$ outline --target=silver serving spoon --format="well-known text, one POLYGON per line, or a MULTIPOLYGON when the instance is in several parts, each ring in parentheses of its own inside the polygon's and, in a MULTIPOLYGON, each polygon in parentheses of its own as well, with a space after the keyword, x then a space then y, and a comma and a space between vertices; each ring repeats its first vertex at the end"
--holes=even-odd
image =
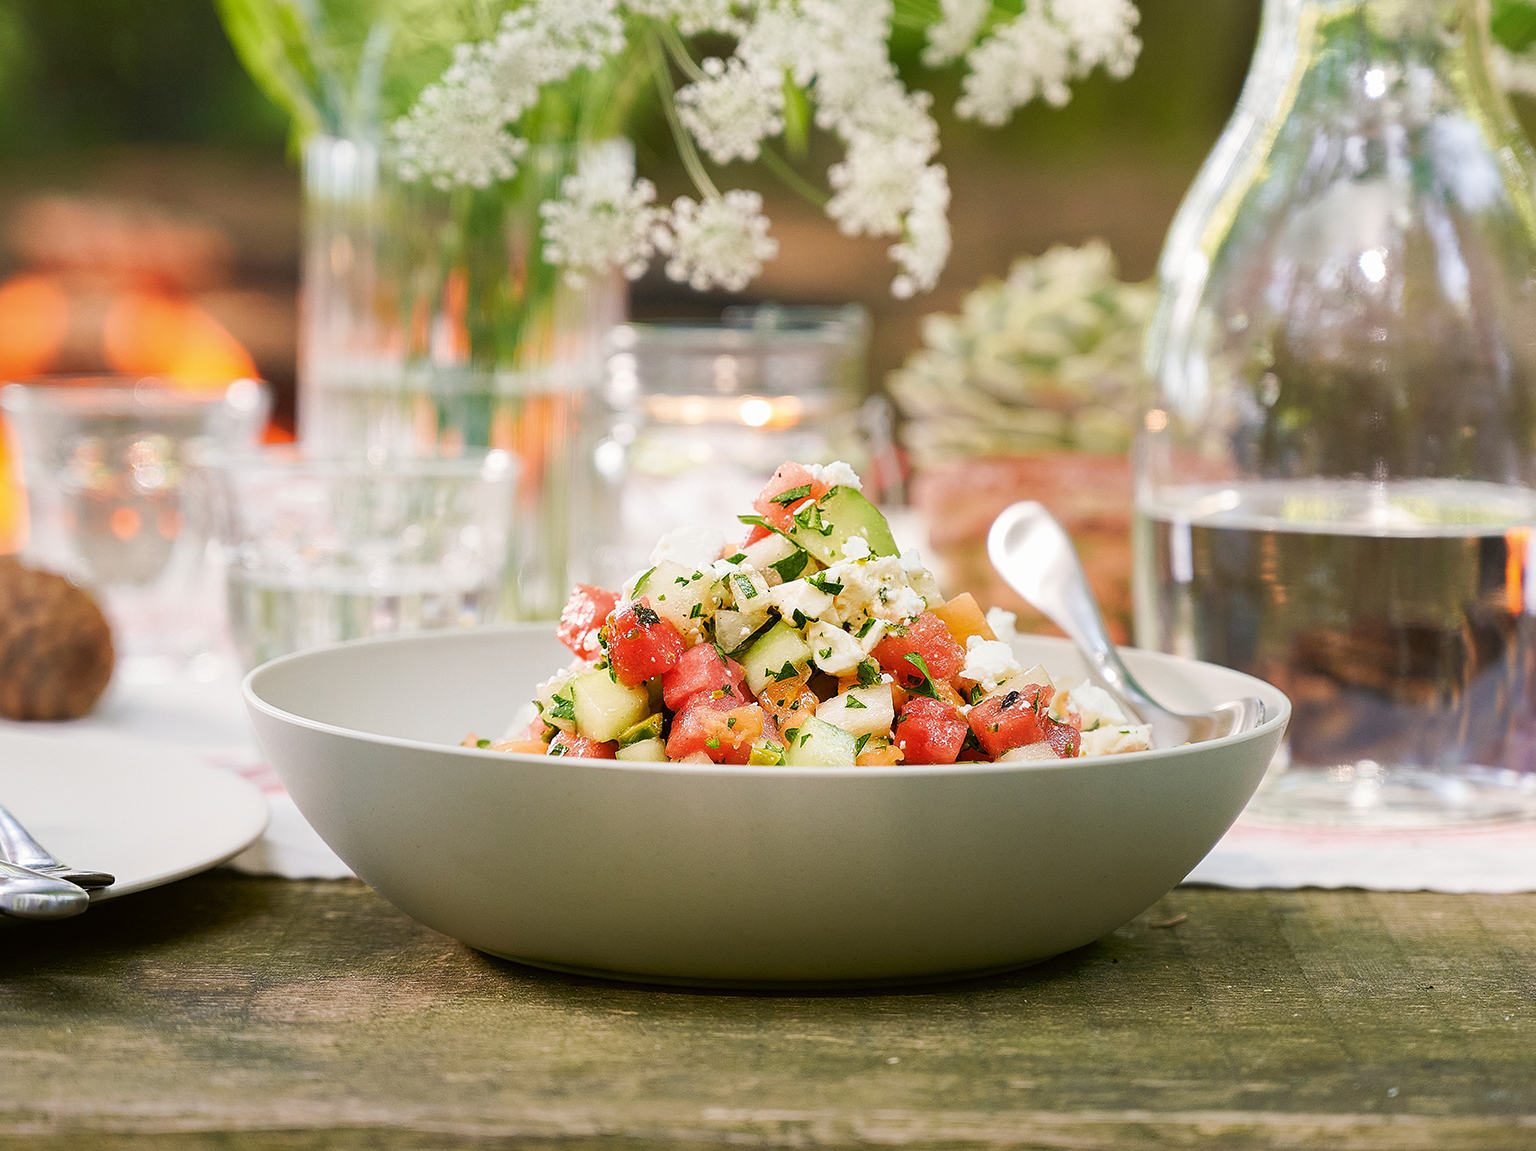
POLYGON ((0 859, 37 873, 65 880, 84 888, 97 888, 111 886, 116 878, 109 873, 76 869, 60 861, 40 845, 9 811, 0 805, 0 859))
POLYGON ((0 861, 0 913, 23 919, 40 920, 69 918, 86 910, 90 901, 88 891, 69 881, 35 872, 8 862, 0 861))
POLYGON ((1133 714, 1153 728, 1153 746, 1163 748, 1215 739, 1255 728, 1265 720, 1262 701, 1249 697, 1225 703, 1206 713, 1186 714, 1170 710, 1153 699, 1128 671, 1108 635, 1102 616, 1069 535, 1039 502, 1027 501, 1010 505, 995 519, 988 536, 988 555, 996 570, 1027 602, 1063 630, 1087 657, 1093 677, 1133 714))

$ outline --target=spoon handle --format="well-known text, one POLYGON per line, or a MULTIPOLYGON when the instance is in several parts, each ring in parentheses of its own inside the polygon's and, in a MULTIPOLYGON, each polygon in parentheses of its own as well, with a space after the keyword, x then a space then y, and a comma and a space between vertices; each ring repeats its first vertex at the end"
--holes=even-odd
POLYGON ((988 554, 995 569, 1033 606, 1065 632, 1088 657, 1093 673, 1113 693, 1137 710, 1142 721, 1170 713, 1150 697, 1127 669, 1113 644, 1070 537, 1044 506, 1031 500, 1010 505, 995 520, 988 536, 988 554))
POLYGON ((67 918, 81 913, 87 909, 90 896, 82 887, 62 879, 32 871, 8 862, 0 861, 0 913, 23 919, 43 920, 67 918))

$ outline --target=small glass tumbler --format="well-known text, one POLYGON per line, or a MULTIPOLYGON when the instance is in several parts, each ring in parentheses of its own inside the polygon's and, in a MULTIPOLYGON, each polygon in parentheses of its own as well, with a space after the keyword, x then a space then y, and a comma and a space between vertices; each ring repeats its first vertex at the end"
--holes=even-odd
POLYGON ((0 390, 0 402, 26 494, 27 528, 21 559, 32 565, 58 572, 96 593, 112 626, 118 658, 116 675, 128 682, 164 682, 181 677, 212 678, 223 668, 223 629, 205 499, 191 477, 206 450, 254 445, 265 425, 271 402, 266 385, 245 378, 223 387, 187 388, 127 377, 83 377, 9 384, 0 390))
POLYGON ((707 525, 737 539, 746 532, 736 515, 748 509, 772 473, 788 459, 810 464, 844 460, 862 475, 865 494, 877 502, 899 497, 888 404, 882 397, 866 398, 867 315, 862 308, 764 306, 728 308, 720 320, 625 324, 611 333, 605 390, 609 422, 606 437, 595 445, 593 463, 601 491, 582 521, 580 538, 602 583, 615 587, 643 568, 659 535, 680 526, 707 525))
POLYGON ((295 650, 371 635, 492 623, 498 619, 509 552, 508 537, 516 469, 511 454, 498 450, 469 452, 454 458, 392 457, 377 449, 363 457, 312 456, 296 446, 214 457, 207 469, 225 561, 229 620, 239 658, 247 669, 295 650))

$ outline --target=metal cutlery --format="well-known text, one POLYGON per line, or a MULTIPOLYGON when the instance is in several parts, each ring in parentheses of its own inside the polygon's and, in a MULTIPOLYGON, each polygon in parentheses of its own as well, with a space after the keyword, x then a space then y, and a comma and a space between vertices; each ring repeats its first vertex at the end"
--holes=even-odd
POLYGON ((32 871, 8 862, 0 861, 0 913, 23 919, 42 920, 67 918, 81 913, 89 907, 90 895, 84 888, 66 880, 32 871))
POLYGON ((107 887, 115 883, 115 877, 109 873, 76 869, 57 859, 38 843, 9 811, 0 805, 0 859, 37 874, 67 881, 82 888, 90 889, 107 887))
POLYGON ((995 569, 1025 600, 1063 630, 1086 656, 1095 679, 1144 723, 1152 725, 1155 747, 1168 747, 1214 739, 1252 729, 1265 720, 1262 701, 1249 697, 1222 704, 1208 712, 1189 714, 1174 711, 1155 701, 1128 671, 1107 632, 1103 619, 1069 535, 1040 503, 1027 500, 1007 507, 994 521, 988 536, 988 555, 995 569))

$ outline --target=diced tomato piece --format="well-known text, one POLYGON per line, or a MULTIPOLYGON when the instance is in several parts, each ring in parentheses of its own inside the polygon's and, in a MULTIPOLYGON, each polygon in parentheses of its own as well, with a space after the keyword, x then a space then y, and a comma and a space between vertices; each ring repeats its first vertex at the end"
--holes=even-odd
POLYGON ((672 670, 687 649, 687 643, 671 622, 657 615, 644 597, 614 609, 603 628, 602 635, 613 671, 621 682, 633 686, 672 670))
POLYGON ((920 696, 911 696, 906 703, 894 724, 895 746, 902 751, 904 762, 916 764, 945 764, 955 762, 960 753, 968 730, 966 719, 953 704, 920 696))
POLYGON ((1033 684, 1025 689, 994 694, 983 699, 972 708, 969 714, 969 723, 984 751, 992 760, 1011 749, 1047 739, 1046 723, 1050 718, 1043 714, 1054 694, 1050 688, 1033 684))
POLYGON ((739 663, 721 655, 711 643, 700 643, 686 650, 671 669, 663 677, 663 698, 666 706, 675 711, 682 711, 697 696, 705 692, 712 704, 726 710, 751 702, 750 692, 744 685, 744 671, 739 663))
POLYGON ((750 758, 753 742, 764 734, 766 715, 761 707, 751 704, 726 711, 718 710, 701 699, 674 717, 667 744, 667 754, 670 759, 679 760, 701 751, 716 763, 745 764, 750 758))
POLYGON ((803 465, 787 461, 777 470, 754 502, 753 507, 768 523, 787 531, 792 527, 791 511, 807 500, 818 499, 830 490, 830 486, 815 479, 803 465), (806 493, 792 500, 786 499, 785 494, 803 487, 806 493))
POLYGON ((1076 758, 1080 753, 1081 735, 1077 725, 1059 722, 1044 714, 1042 718, 1042 726, 1045 737, 1059 758, 1076 758))
POLYGON ((553 756, 562 756, 601 759, 615 759, 618 746, 617 742, 598 742, 586 737, 572 733, 558 732, 548 745, 547 754, 553 756))
POLYGON ((872 654, 883 669, 891 674, 897 682, 909 686, 922 684, 923 678, 920 671, 906 656, 914 653, 922 657, 934 682, 946 682, 965 666, 965 651, 954 638, 942 620, 930 611, 925 611, 902 629, 892 629, 874 648, 872 654))
POLYGON ((772 534, 770 530, 762 525, 754 524, 743 541, 741 547, 744 548, 758 542, 772 534))
POLYGON ((588 585, 576 585, 562 611, 556 637, 582 659, 598 659, 601 653, 598 631, 619 600, 618 594, 602 588, 588 585))
POLYGON ((807 716, 814 716, 820 701, 814 692, 809 689, 806 678, 795 677, 790 679, 768 683, 758 695, 758 701, 777 722, 779 726, 786 729, 801 726, 807 716))

